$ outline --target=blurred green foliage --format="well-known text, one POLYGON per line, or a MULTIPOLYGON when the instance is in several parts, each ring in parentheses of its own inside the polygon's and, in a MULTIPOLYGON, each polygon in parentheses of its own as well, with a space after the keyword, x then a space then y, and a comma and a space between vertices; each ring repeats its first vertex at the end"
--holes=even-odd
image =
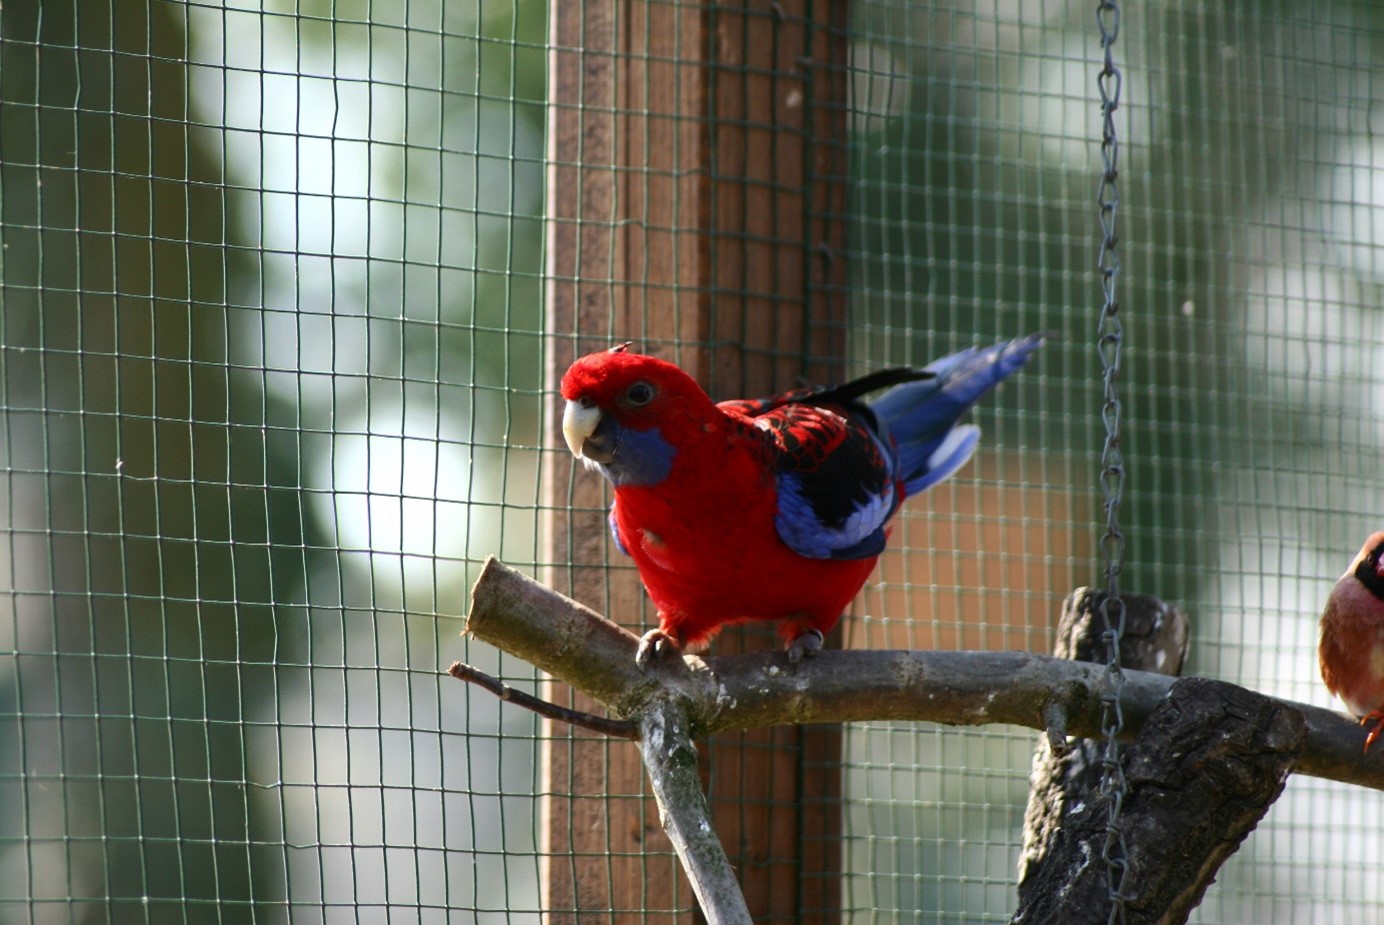
POLYGON ((536 902, 533 864, 494 878, 476 864, 476 843, 532 854, 533 723, 507 714, 518 748, 502 749, 498 711, 483 703, 459 731, 437 692, 419 692, 412 671, 435 687, 438 664, 463 653, 454 633, 473 549, 534 551, 539 400, 544 23, 543 4, 280 4, 263 12, 117 1, 110 5, 7 3, 0 14, 0 176, 3 187, 3 399, 8 596, 0 633, 15 656, 0 665, 0 909, 39 920, 287 920, 290 907, 355 903, 523 910, 536 902), (515 789, 526 797, 513 805, 441 798, 443 751, 452 751, 448 789, 515 789), (408 875, 391 854, 346 846, 408 842, 408 875))

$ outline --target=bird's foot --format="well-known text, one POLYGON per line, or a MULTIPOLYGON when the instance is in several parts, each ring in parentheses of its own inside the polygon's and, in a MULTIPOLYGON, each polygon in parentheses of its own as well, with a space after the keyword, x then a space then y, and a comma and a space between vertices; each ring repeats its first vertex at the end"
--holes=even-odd
POLYGON ((636 655, 636 663, 641 671, 647 671, 651 663, 665 659, 680 649, 677 638, 658 628, 647 631, 640 639, 636 655))
POLYGON ((1360 724, 1362 726, 1371 721, 1375 721, 1375 724, 1367 736, 1363 749, 1363 753, 1367 754, 1371 746, 1379 737, 1384 730, 1384 710, 1375 710, 1360 719, 1360 724))
POLYGON ((805 657, 814 657, 822 650, 824 642, 824 635, 819 629, 810 629, 793 639, 786 649, 789 664, 796 664, 805 657))

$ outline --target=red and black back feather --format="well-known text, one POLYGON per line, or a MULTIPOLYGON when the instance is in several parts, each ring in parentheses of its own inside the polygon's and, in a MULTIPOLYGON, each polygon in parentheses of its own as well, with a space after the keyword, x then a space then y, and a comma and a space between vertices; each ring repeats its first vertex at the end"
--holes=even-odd
POLYGON ((882 552, 885 534, 878 528, 902 501, 894 459, 888 456, 888 436, 881 433, 876 415, 860 397, 893 385, 935 378, 931 371, 902 367, 880 371, 835 387, 803 388, 764 398, 721 402, 719 407, 729 413, 744 415, 765 435, 770 464, 780 480, 781 505, 806 504, 805 511, 781 510, 780 525, 785 541, 804 554, 835 558, 865 558, 882 552), (805 544, 803 538, 820 534, 823 545, 819 549, 805 544), (853 531, 852 519, 866 512, 870 515, 853 531), (798 521, 796 530, 785 525, 784 521, 798 521))

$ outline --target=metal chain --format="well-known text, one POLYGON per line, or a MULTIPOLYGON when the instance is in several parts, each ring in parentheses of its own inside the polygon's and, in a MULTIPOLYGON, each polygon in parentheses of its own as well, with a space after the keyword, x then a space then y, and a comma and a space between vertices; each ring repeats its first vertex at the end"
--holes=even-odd
POLYGON ((1120 13, 1116 0, 1099 0, 1096 13, 1104 59, 1097 81, 1101 102, 1102 126, 1101 156, 1103 165, 1097 196, 1099 222, 1102 238, 1098 263, 1103 300, 1098 327, 1098 350, 1103 369, 1104 397, 1101 413, 1106 432, 1100 479, 1106 515, 1106 528, 1100 542, 1105 567, 1106 593, 1099 609, 1105 626, 1102 638, 1106 646, 1106 683, 1102 701, 1102 729, 1105 739, 1100 790, 1107 803, 1107 822, 1102 856, 1107 870, 1111 925, 1123 925, 1127 902, 1121 888, 1129 865, 1127 844, 1119 819, 1127 788, 1118 739, 1123 726, 1122 697, 1124 678, 1120 665, 1120 641, 1125 628, 1126 608, 1119 591, 1119 578, 1125 562, 1125 540, 1117 519, 1127 477, 1121 452, 1121 404, 1117 392, 1123 334, 1115 288, 1121 265, 1117 251, 1118 175, 1118 143, 1114 116, 1119 104, 1123 76, 1114 64, 1113 47, 1119 31, 1120 13))

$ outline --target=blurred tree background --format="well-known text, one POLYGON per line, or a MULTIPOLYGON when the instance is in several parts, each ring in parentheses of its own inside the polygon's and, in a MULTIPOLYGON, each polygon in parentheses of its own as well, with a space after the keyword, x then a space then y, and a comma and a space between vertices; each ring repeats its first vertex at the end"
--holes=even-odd
MULTIPOLYGON (((1374 462, 1381 447, 1384 251, 1384 117, 1377 80, 1384 57, 1384 7, 1370 2, 1228 5, 1192 1, 1125 5, 1114 57, 1125 75, 1119 114, 1121 298, 1126 337, 1121 387, 1127 491, 1120 513, 1129 555, 1120 586, 1179 602, 1193 617, 1189 673, 1223 678, 1273 695, 1328 705, 1315 663, 1316 619, 1329 588, 1384 513, 1374 462)), ((858 621, 851 630, 868 645, 891 637, 886 617, 910 616, 910 639, 972 638, 982 648, 1047 648, 1064 584, 1099 584, 1100 365, 1094 347, 1098 319, 1099 33, 1092 4, 923 4, 870 0, 853 5, 852 357, 864 367, 932 358, 953 344, 1049 329, 1057 335, 1007 392, 974 413, 987 429, 979 461, 930 501, 906 508, 900 534, 913 555, 862 600, 881 619, 858 621), (924 563, 968 520, 983 539, 959 556, 967 582, 924 563), (1038 536, 1004 527, 1033 520, 1038 536)), ((848 732, 848 906, 943 922, 1008 919, 1033 737, 1026 730, 933 730, 893 724, 858 724, 848 732)), ((1223 870, 1194 922, 1358 921, 1378 916, 1384 897, 1371 871, 1379 859, 1380 806, 1371 793, 1297 777, 1262 826, 1223 870)))
MULTIPOLYGON (((0 449, 4 461, 0 687, 0 919, 42 921, 257 921, 538 919, 537 724, 436 675, 454 657, 531 684, 532 669, 457 637, 469 576, 487 553, 537 568, 544 410, 554 397, 543 372, 543 193, 546 6, 536 0, 229 4, 17 1, 0 8, 0 449)), ((1375 0, 1237 5, 1173 0, 1127 8, 1115 56, 1125 68, 1121 175, 1128 535, 1127 587, 1181 602, 1194 616, 1192 671, 1325 705, 1312 651, 1319 602, 1379 516, 1384 273, 1383 12, 1375 0)), ((849 632, 852 643, 1045 648, 1061 594, 1095 581, 1100 433, 1096 327, 1097 32, 1089 4, 862 1, 852 5, 850 359, 854 372, 1039 329, 1057 335, 1022 379, 977 413, 988 449, 955 483, 909 510, 849 632), (1022 567, 996 580, 986 536, 1022 567), (955 566, 930 552, 955 543, 955 566)), ((847 916, 872 921, 1001 921, 1010 907, 1031 734, 862 723, 847 732, 847 916)), ((1357 921, 1379 915, 1379 801, 1325 782, 1297 779, 1197 912, 1197 921, 1357 921)))
POLYGON ((438 665, 463 651, 456 637, 471 564, 491 551, 532 562, 536 528, 545 10, 541 4, 279 3, 262 10, 117 0, 114 4, 8 3, 0 20, 0 159, 3 163, 3 420, 6 611, 0 631, 12 656, 0 663, 0 917, 44 921, 233 921, 357 917, 357 908, 504 910, 511 920, 536 907, 532 792, 535 726, 528 718, 435 682, 438 665))

